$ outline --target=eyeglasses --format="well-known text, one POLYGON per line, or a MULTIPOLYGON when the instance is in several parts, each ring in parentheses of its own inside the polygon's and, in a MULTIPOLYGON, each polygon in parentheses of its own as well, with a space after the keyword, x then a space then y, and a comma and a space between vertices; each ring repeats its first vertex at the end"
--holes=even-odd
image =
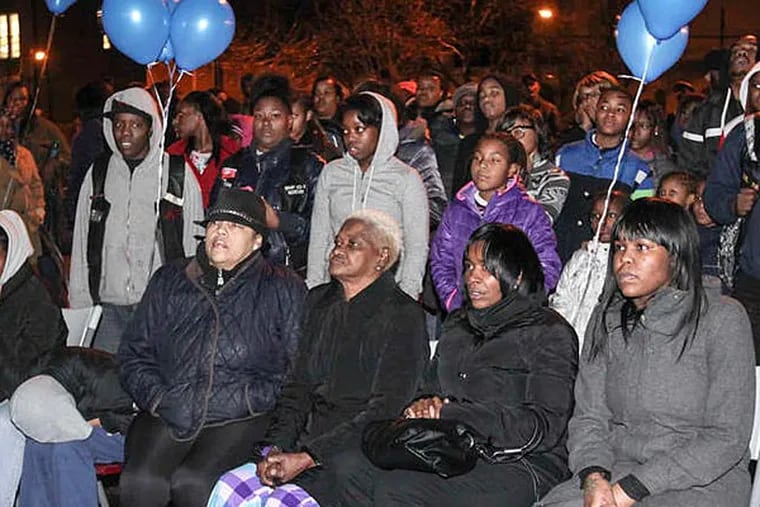
POLYGON ((528 131, 535 130, 535 127, 530 125, 514 125, 505 131, 510 134, 517 139, 522 139, 528 131))

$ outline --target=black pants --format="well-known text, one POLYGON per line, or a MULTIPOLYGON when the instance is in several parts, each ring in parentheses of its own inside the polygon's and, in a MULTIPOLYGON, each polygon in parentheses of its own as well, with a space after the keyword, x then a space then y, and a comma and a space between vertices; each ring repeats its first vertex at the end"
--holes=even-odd
POLYGON ((339 469, 335 472, 341 476, 339 492, 342 506, 415 507, 429 506, 466 507, 474 506, 483 507, 529 507, 548 491, 550 485, 543 481, 522 462, 512 464, 492 465, 479 461, 475 469, 466 474, 448 479, 444 479, 434 474, 404 470, 384 471, 375 467, 362 455, 361 451, 341 454, 334 462, 339 469))
POLYGON ((750 276, 740 271, 736 277, 733 297, 742 303, 750 319, 754 341, 756 360, 756 365, 760 365, 760 280, 750 276))
POLYGON ((205 507, 214 484, 223 473, 252 459, 255 444, 263 440, 269 421, 268 415, 215 427, 204 428, 193 441, 179 442, 173 439, 162 420, 143 412, 135 420, 127 433, 125 454, 126 462, 120 480, 120 506, 125 507, 164 507, 170 504, 174 507, 205 507))

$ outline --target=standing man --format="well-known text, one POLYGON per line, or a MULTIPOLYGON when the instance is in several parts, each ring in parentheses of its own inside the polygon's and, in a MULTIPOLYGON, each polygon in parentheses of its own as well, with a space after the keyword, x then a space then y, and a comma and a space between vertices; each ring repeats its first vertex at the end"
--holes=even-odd
POLYGON ((172 165, 159 149, 162 132, 161 115, 151 95, 143 88, 131 88, 113 94, 104 105, 103 133, 111 153, 96 159, 85 177, 78 199, 74 229, 70 283, 70 301, 73 309, 99 304, 103 305, 103 315, 93 346, 112 353, 117 351, 121 335, 144 292, 152 273, 165 262, 194 254, 196 245, 195 236, 203 233, 193 222, 203 219, 203 209, 199 185, 193 173, 181 163, 172 165), (161 202, 157 205, 159 172, 161 176, 161 202), (157 218, 157 207, 161 212, 157 218))
POLYGON ((417 109, 418 117, 424 119, 428 129, 433 149, 435 153, 439 171, 443 180, 447 196, 451 198, 453 176, 460 139, 449 111, 444 106, 446 95, 446 84, 439 73, 432 71, 426 71, 419 75, 417 81, 417 90, 415 98, 417 109))
POLYGON ((727 122, 742 114, 743 108, 739 98, 740 87, 743 79, 756 62, 758 47, 756 35, 746 35, 731 44, 728 71, 728 83, 724 86, 712 91, 706 100, 695 112, 683 133, 679 154, 679 164, 682 169, 706 177, 710 174, 718 151, 727 135, 727 122))
POLYGON ((746 76, 740 88, 740 99, 746 111, 742 121, 730 132, 717 156, 714 169, 707 180, 704 193, 704 204, 709 215, 719 224, 732 224, 741 218, 743 222, 740 226, 742 233, 739 242, 740 252, 733 252, 738 258, 739 266, 734 281, 733 296, 745 306, 752 325, 757 362, 760 366, 760 206, 756 205, 760 189, 760 143, 757 135, 760 130, 760 64, 756 64, 746 76))

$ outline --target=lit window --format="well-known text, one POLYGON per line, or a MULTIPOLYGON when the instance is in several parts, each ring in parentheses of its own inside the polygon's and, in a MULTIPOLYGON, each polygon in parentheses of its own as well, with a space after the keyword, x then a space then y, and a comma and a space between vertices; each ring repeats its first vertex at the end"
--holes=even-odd
POLYGON ((9 14, 0 14, 0 59, 20 58, 21 54, 21 46, 20 33, 19 16, 16 12, 9 14))
POLYGON ((102 48, 105 50, 111 49, 112 46, 108 37, 105 33, 102 36, 102 48))

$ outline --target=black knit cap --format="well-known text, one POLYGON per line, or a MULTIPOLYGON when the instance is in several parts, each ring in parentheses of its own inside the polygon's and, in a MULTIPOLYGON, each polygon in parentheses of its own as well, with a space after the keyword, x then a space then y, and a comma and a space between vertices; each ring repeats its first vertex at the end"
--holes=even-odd
POLYGON ((211 221, 228 221, 250 227, 260 234, 265 235, 268 229, 266 223, 266 209, 262 198, 250 190, 238 188, 223 188, 219 194, 216 203, 206 211, 206 219, 197 223, 204 227, 211 221))
POLYGON ((109 119, 113 120, 116 114, 123 113, 127 113, 137 115, 143 117, 147 122, 150 127, 152 124, 152 119, 151 115, 128 103, 117 100, 113 100, 111 104, 111 110, 103 114, 103 116, 109 119))

